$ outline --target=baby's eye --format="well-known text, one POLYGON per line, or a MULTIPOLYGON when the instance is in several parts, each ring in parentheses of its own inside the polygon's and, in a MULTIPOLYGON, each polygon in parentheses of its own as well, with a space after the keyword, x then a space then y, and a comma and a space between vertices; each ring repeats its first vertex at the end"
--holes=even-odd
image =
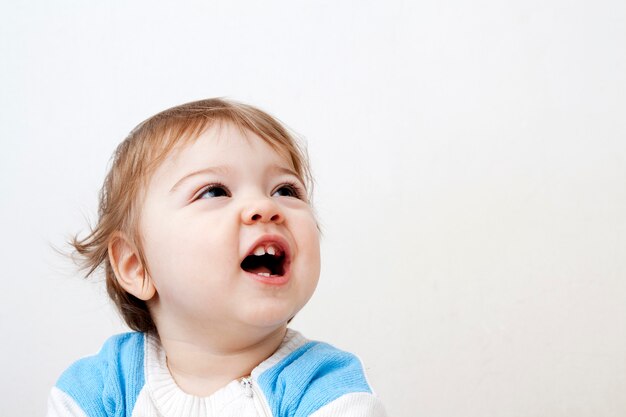
POLYGON ((205 187, 196 194, 194 200, 201 199, 206 199, 220 197, 229 197, 230 193, 226 187, 220 184, 213 184, 205 187))
POLYGON ((292 197, 300 199, 302 198, 302 192, 298 186, 294 184, 283 184, 276 188, 272 195, 273 196, 279 196, 292 197))

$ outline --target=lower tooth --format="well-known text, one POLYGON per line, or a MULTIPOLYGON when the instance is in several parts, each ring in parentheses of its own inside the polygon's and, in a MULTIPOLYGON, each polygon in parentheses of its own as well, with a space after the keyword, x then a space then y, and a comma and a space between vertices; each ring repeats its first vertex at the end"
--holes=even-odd
POLYGON ((260 272, 262 273, 258 273, 258 275, 265 276, 265 277, 269 277, 270 275, 270 273, 260 272))

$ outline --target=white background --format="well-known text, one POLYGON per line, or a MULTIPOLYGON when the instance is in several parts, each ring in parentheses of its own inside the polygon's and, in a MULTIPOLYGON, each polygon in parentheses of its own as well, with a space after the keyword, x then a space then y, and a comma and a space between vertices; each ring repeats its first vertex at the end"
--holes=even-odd
POLYGON ((73 265, 55 252, 73 232, 85 232, 96 211, 97 194, 113 149, 138 122, 164 108, 204 97, 225 96, 254 104, 274 114, 306 138, 317 182, 315 201, 324 230, 322 278, 317 294, 293 324, 306 335, 358 353, 366 364, 372 384, 394 417, 429 416, 625 416, 626 408, 626 4, 623 0, 437 1, 206 1, 165 3, 150 1, 2 1, 0 8, 0 266, 0 416, 43 416, 47 393, 61 372, 75 359, 97 351, 106 337, 125 329, 109 305, 101 280, 82 280, 73 265))

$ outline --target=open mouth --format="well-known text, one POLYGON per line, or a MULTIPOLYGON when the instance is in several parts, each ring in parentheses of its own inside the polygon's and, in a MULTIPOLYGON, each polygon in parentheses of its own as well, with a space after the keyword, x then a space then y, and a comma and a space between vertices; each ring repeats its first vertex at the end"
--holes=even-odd
POLYGON ((256 245, 248 256, 245 257, 241 264, 241 268, 247 272, 266 277, 278 277, 283 276, 286 272, 287 257, 282 245, 276 242, 265 242, 256 245))

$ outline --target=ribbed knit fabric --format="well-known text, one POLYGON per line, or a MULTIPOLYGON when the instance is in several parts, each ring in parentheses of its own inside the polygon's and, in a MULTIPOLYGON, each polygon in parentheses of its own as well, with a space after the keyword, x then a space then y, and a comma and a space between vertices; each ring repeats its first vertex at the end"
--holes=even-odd
POLYGON ((245 387, 240 381, 233 381, 208 397, 198 397, 185 393, 177 386, 167 368, 165 353, 156 337, 137 333, 128 333, 112 337, 104 345, 98 355, 82 359, 71 366, 61 377, 50 395, 48 417, 67 416, 94 417, 122 416, 133 417, 206 417, 210 416, 235 417, 257 416, 272 417, 336 416, 383 417, 385 413, 379 400, 371 391, 360 362, 354 355, 341 351, 325 343, 307 341, 300 333, 289 329, 281 345, 275 353, 252 371, 250 385, 245 387))

